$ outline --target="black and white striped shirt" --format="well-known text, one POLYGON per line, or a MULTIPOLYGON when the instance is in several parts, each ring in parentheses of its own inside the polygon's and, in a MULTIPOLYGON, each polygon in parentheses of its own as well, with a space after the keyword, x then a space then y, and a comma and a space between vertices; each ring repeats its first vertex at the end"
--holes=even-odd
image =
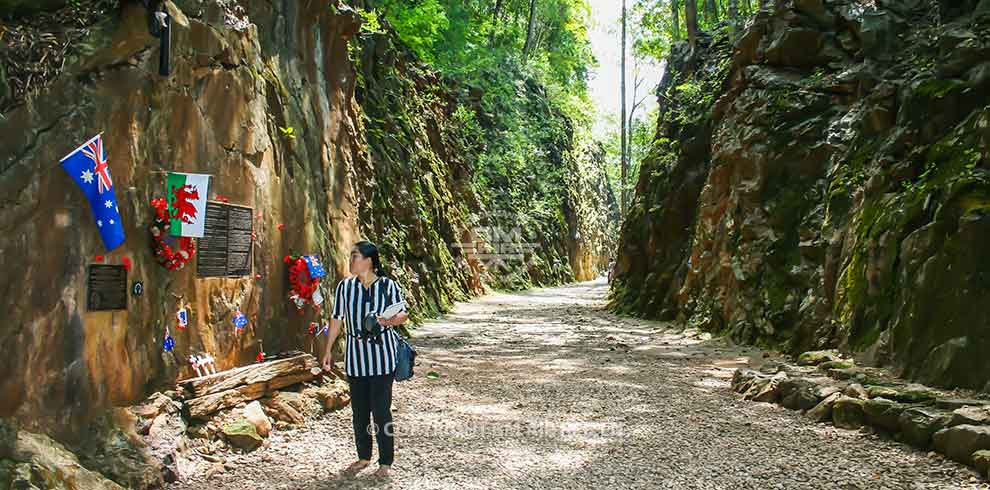
POLYGON ((385 326, 381 338, 381 344, 377 344, 366 337, 358 338, 364 316, 370 312, 380 313, 390 305, 403 300, 403 296, 398 283, 386 277, 380 277, 373 282, 370 288, 365 288, 356 275, 341 281, 336 288, 332 313, 332 318, 345 321, 346 338, 345 345, 345 371, 348 376, 366 376, 390 374, 395 371, 398 337, 393 328, 385 326), (364 302, 369 296, 371 302, 364 302))

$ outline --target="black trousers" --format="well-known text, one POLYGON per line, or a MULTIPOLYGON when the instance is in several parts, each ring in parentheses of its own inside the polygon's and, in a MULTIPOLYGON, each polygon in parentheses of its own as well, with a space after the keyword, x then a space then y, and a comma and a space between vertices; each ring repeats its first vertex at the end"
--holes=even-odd
POLYGON ((350 389, 353 427, 356 447, 359 459, 370 460, 372 453, 372 441, 370 419, 373 414, 377 442, 379 450, 379 465, 391 465, 394 457, 394 434, 392 424, 391 406, 394 377, 394 373, 388 375, 348 377, 350 389))

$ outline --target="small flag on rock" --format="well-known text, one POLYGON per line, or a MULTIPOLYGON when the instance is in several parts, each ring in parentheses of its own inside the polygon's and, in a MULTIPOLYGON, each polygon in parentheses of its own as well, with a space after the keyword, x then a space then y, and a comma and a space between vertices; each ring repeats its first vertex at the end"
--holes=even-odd
POLYGON ((314 279, 322 277, 326 275, 326 272, 321 263, 319 258, 314 255, 310 255, 306 256, 302 256, 307 266, 310 277, 314 279))
POLYGON ((170 172, 167 177, 166 188, 168 207, 168 215, 170 219, 170 233, 174 236, 203 237, 205 221, 207 194, 210 176, 203 174, 194 174, 170 172))
POLYGON ((177 328, 181 330, 186 328, 188 321, 188 313, 187 308, 183 307, 178 310, 176 315, 178 321, 177 328))
POLYGON ((244 328, 248 324, 248 320, 244 314, 239 310, 235 312, 235 313, 232 321, 235 327, 238 331, 244 328))

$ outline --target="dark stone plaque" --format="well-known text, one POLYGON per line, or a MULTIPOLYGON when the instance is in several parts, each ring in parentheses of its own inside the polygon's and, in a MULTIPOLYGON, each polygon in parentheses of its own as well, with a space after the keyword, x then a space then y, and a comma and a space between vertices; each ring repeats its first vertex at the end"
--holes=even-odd
POLYGON ((114 310, 126 310, 128 292, 127 271, 125 267, 121 265, 90 264, 89 268, 87 294, 87 309, 91 311, 114 310))
POLYGON ((197 238, 197 273, 199 277, 236 277, 250 275, 251 270, 253 219, 253 212, 251 208, 217 202, 207 201, 203 238, 197 238))

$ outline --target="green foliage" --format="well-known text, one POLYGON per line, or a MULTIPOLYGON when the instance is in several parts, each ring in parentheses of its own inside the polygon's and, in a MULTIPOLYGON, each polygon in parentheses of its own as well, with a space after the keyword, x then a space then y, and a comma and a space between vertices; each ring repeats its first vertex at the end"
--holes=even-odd
MULTIPOLYGON (((638 180, 641 164, 648 156, 655 142, 657 114, 657 109, 655 108, 644 116, 633 120, 629 133, 630 158, 628 164, 628 173, 625 188, 627 197, 631 199, 638 180)), ((621 162, 620 145, 621 139, 618 121, 610 122, 609 127, 613 129, 604 135, 602 143, 604 149, 609 181, 615 183, 614 189, 617 194, 623 189, 621 182, 621 162)))
POLYGON ((359 9, 356 11, 362 17, 363 21, 361 27, 361 31, 369 33, 380 33, 384 32, 380 22, 378 16, 375 12, 359 9))
POLYGON ((714 92, 706 83, 693 80, 689 80, 681 84, 673 87, 666 94, 669 99, 677 101, 672 106, 668 116, 673 121, 683 125, 693 124, 709 117, 709 110, 714 101, 714 92))
POLYGON ((561 185, 575 161, 568 149, 575 148, 578 137, 588 134, 593 121, 592 105, 587 92, 586 78, 594 63, 587 30, 591 18, 587 0, 542 0, 537 3, 533 38, 528 54, 524 52, 528 30, 530 1, 526 0, 503 0, 496 16, 493 0, 380 0, 372 5, 395 29, 400 39, 421 58, 446 76, 454 79, 469 92, 480 94, 480 100, 465 98, 452 112, 452 123, 457 129, 454 134, 475 167, 473 186, 480 200, 491 208, 487 211, 518 215, 524 227, 551 229, 557 228, 558 213, 567 197, 567 189, 561 185))
POLYGON ((416 2, 396 1, 383 2, 382 8, 387 12, 388 19, 403 42, 411 48, 425 61, 432 63, 437 62, 435 47, 443 39, 443 35, 450 27, 446 8, 437 0, 425 0, 416 2))
POLYGON ((295 139, 295 137, 294 128, 290 126, 291 127, 280 127, 278 128, 281 133, 286 139, 291 139, 289 140, 295 139))
POLYGON ((943 144, 934 146, 929 153, 929 159, 925 162, 922 173, 915 179, 902 181, 901 186, 906 192, 921 195, 926 195, 940 188, 949 187, 950 182, 963 180, 970 181, 979 181, 982 174, 977 172, 976 168, 983 158, 982 154, 978 149, 955 146, 959 144, 959 140, 952 140, 954 144, 950 145, 943 144))
POLYGON ((925 81, 920 84, 916 91, 920 94, 933 99, 940 99, 951 92, 964 86, 964 84, 957 81, 932 78, 925 81))
POLYGON ((458 105, 452 115, 452 120, 455 126, 459 129, 458 134, 462 147, 470 152, 476 152, 481 150, 483 146, 484 136, 484 131, 477 119, 474 112, 465 105, 458 105))
POLYGON ((681 97, 687 97, 688 99, 695 100, 705 96, 701 83, 691 80, 674 87, 674 90, 680 93, 681 97))
POLYGON ((731 0, 676 0, 678 15, 678 21, 675 27, 671 6, 671 0, 635 0, 631 9, 634 55, 650 58, 660 61, 666 57, 674 43, 687 38, 685 11, 685 4, 689 1, 694 1, 697 6, 699 30, 711 32, 716 39, 723 37, 733 38, 738 29, 737 25, 745 18, 755 13, 759 3, 754 0, 736 0, 738 16, 735 22, 723 23, 727 19, 731 0))
MULTIPOLYGON (((513 267, 509 273, 493 272, 492 287, 514 289, 553 284, 572 278, 564 240, 570 229, 563 210, 576 207, 572 184, 582 165, 574 154, 579 135, 591 124, 591 112, 583 75, 592 60, 572 56, 581 50, 562 45, 563 33, 552 34, 555 29, 573 33, 576 45, 588 47, 584 27, 587 19, 564 11, 540 20, 530 56, 522 57, 526 24, 511 19, 523 16, 523 3, 507 1, 497 29, 491 28, 491 14, 481 2, 387 0, 368 5, 385 31, 393 28, 404 46, 442 75, 437 78, 419 63, 384 64, 368 57, 404 58, 405 49, 393 45, 391 37, 365 29, 348 45, 359 76, 356 96, 361 102, 370 157, 380 172, 411 172, 415 177, 397 222, 380 225, 387 233, 377 238, 381 246, 415 263, 424 253, 409 248, 418 234, 438 248, 425 256, 440 258, 440 263, 423 262, 430 272, 423 311, 443 312, 460 289, 456 284, 463 270, 454 264, 449 245, 464 240, 450 224, 462 223, 486 239, 490 229, 505 231, 520 228, 520 242, 539 245, 528 266, 513 267), (437 140, 445 150, 438 153, 437 140)), ((387 200, 388 193, 379 193, 373 205, 378 209, 391 209, 395 204, 387 200)), ((585 4, 584 0, 558 3, 585 4)), ((379 182, 391 181, 386 175, 379 182)))
POLYGON ((519 79, 532 78, 545 87, 552 102, 580 124, 589 123, 586 76, 594 63, 587 32, 590 11, 586 0, 545 0, 538 2, 534 40, 528 58, 523 57, 523 47, 526 42, 529 1, 505 0, 497 18, 493 16, 493 2, 489 0, 381 0, 374 5, 394 27, 401 40, 415 51, 420 58, 432 64, 443 73, 483 89, 487 93, 507 95, 515 91, 519 79))
MULTIPOLYGON (((669 48, 675 38, 669 0, 664 1, 646 0, 637 0, 630 10, 633 55, 656 60, 663 60, 669 52, 669 48)), ((679 32, 677 38, 683 37, 679 32)))

